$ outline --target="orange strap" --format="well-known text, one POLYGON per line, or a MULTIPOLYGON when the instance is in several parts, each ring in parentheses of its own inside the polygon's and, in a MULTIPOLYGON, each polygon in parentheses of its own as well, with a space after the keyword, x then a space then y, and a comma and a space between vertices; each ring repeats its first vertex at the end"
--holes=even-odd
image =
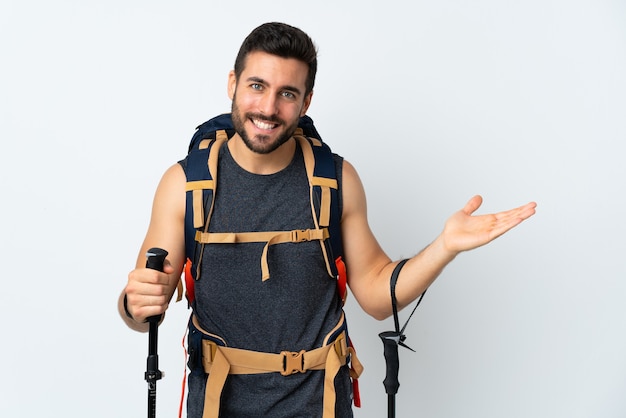
MULTIPOLYGON (((204 202, 202 190, 193 190, 193 197, 194 227, 197 228, 204 226, 204 231, 207 232, 209 223, 214 207, 215 199, 216 195, 215 190, 215 186, 217 183, 217 174, 219 151, 221 147, 228 139, 226 131, 217 131, 215 142, 212 146, 218 151, 210 153, 207 163, 208 167, 213 183, 205 184, 208 188, 212 188, 214 191, 208 215, 204 213, 204 202), (204 219, 206 215, 206 223, 204 219)), ((211 140, 203 140, 200 144, 199 148, 207 148, 210 144, 211 140)), ((197 264, 195 277, 200 278, 200 270, 201 262, 197 264)), ((200 246, 199 260, 202 260, 204 251, 204 245, 200 246)))
POLYGON ((284 231, 264 231, 256 232, 224 233, 196 232, 195 240, 202 244, 212 244, 265 242, 266 244, 262 253, 261 260, 262 280, 265 281, 270 277, 267 255, 269 246, 286 242, 296 243, 315 240, 323 241, 329 237, 329 232, 327 228, 315 229, 284 231))
MULTIPOLYGON (((338 183, 336 179, 332 179, 314 176, 315 160, 311 144, 303 135, 296 135, 294 136, 298 141, 302 149, 308 181, 309 179, 310 198, 312 217, 316 228, 321 228, 328 227, 330 223, 331 193, 329 189, 338 189, 338 183), (319 220, 316 214, 315 194, 314 189, 315 186, 320 187, 321 191, 321 198, 319 204, 319 220)), ((328 253, 323 241, 320 240, 321 248, 329 275, 333 276, 333 270, 331 266, 332 261, 328 253)), ((311 139, 314 145, 319 146, 322 144, 319 140, 311 139)))
MULTIPOLYGON (((346 364, 347 358, 351 356, 351 377, 357 379, 362 372, 363 368, 352 347, 348 346, 345 332, 342 332, 333 342, 313 350, 294 352, 284 351, 278 354, 272 353, 266 353, 221 346, 209 340, 203 340, 203 365, 205 372, 209 374, 206 385, 203 418, 218 418, 221 394, 228 374, 252 374, 278 372, 285 376, 296 373, 303 373, 309 370, 325 370, 324 389, 323 418, 334 418, 336 396, 334 386, 334 379, 342 366, 346 364)), ((192 320, 195 326, 203 332, 194 316, 192 320)))

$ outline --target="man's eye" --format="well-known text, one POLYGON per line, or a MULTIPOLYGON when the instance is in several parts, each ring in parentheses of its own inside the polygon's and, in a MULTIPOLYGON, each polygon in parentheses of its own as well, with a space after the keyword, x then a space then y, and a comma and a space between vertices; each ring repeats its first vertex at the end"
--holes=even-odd
POLYGON ((291 92, 287 91, 286 91, 281 94, 286 98, 291 99, 295 99, 295 94, 291 92))
POLYGON ((251 83, 251 88, 254 90, 260 90, 262 89, 262 85, 257 83, 253 83, 252 85, 251 83))

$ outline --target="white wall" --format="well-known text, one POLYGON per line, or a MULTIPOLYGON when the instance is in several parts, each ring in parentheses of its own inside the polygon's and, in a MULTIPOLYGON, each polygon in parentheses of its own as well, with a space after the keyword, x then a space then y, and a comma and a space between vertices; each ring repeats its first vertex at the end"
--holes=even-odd
MULTIPOLYGON (((2 198, 0 225, 3 294, 0 304, 0 417, 135 417, 145 415, 147 336, 125 329, 114 307, 146 230, 153 191, 163 171, 183 155, 195 125, 230 108, 224 85, 239 45, 250 30, 266 20, 286 21, 308 31, 320 48, 320 69, 311 114, 327 143, 358 167, 368 193, 371 226, 393 258, 413 255, 435 237, 446 218, 476 192, 486 197, 482 213, 506 209, 535 199, 539 204, 537 216, 491 245, 460 256, 431 288, 407 330, 409 344, 417 353, 402 350, 398 417, 569 417, 626 417, 626 329, 624 239, 626 228, 622 142, 626 139, 626 5, 616 0, 377 2, 366 1, 272 2, 58 1, 54 2, 5 0, 0 5, 0 191, 2 198)), ((352 298, 347 307, 352 336, 367 370, 360 381, 364 406, 355 417, 385 417, 384 362, 378 332, 392 328, 392 321, 377 322, 361 313, 352 298)), ((187 313, 183 302, 173 307, 160 331, 159 355, 166 376, 158 385, 158 416, 175 416, 184 364, 181 342, 187 313)))

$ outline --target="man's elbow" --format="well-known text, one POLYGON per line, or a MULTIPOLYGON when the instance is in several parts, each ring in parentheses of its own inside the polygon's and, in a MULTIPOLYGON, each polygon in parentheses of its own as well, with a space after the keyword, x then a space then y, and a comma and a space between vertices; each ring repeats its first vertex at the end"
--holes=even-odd
POLYGON ((390 307, 376 306, 371 306, 367 307, 362 305, 362 310, 370 316, 379 321, 382 321, 388 318, 392 315, 392 311, 390 307))

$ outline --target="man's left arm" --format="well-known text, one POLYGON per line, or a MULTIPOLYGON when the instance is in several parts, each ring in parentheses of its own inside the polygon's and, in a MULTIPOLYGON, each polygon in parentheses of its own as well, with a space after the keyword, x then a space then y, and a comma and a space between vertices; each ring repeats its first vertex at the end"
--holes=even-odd
MULTIPOLYGON (((399 308, 406 306, 418 297, 440 274, 443 270, 459 253, 479 247, 492 241, 534 214, 536 205, 532 202, 514 209, 494 214, 480 215, 473 215, 483 202, 481 196, 474 196, 463 208, 454 214, 446 221, 442 233, 430 244, 406 263, 399 276, 396 292, 399 308)), ((380 320, 387 318, 392 313, 389 289, 389 279, 398 262, 390 259, 378 243, 369 226, 367 219, 367 207, 365 193, 357 172, 351 164, 344 160, 342 185, 343 195, 342 236, 350 289, 365 312, 380 320)))

